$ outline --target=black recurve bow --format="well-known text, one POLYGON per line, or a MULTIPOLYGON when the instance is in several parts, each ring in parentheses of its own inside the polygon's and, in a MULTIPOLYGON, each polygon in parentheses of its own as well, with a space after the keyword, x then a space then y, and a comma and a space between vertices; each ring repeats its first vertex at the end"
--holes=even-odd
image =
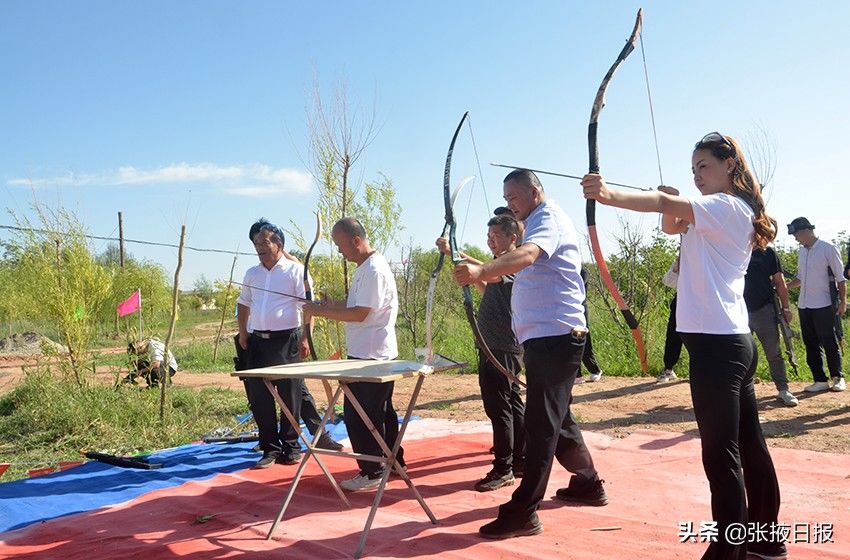
MULTIPOLYGON (((455 265, 467 262, 459 255, 456 238, 456 224, 453 209, 450 185, 451 164, 454 147, 461 129, 468 116, 468 112, 465 112, 453 135, 448 151, 445 165, 443 190, 445 211, 445 224, 443 232, 443 237, 447 232, 452 261, 455 265)), ((470 286, 466 284, 463 288, 463 301, 467 318, 477 343, 478 347, 492 365, 503 375, 513 382, 523 387, 527 387, 518 377, 506 369, 496 358, 484 340, 476 319, 473 304, 473 300, 470 286)), ((442 252, 437 266, 440 266, 443 258, 442 252)))

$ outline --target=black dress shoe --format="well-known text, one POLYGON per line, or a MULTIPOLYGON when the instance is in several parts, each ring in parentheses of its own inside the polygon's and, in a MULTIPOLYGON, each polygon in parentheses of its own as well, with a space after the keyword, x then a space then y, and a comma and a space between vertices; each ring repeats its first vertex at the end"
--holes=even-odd
POLYGON ((511 471, 503 472, 495 470, 491 470, 484 478, 475 483, 474 489, 479 492, 484 492, 493 491, 508 486, 512 486, 515 482, 515 478, 511 471))
POLYGON ((263 469, 271 467, 280 457, 280 453, 276 451, 267 451, 263 453, 262 458, 257 462, 253 468, 258 469, 263 469))
POLYGON ((324 432, 320 435, 316 445, 317 448, 336 451, 340 451, 343 449, 343 445, 333 439, 327 432, 324 432))
POLYGON ((607 505, 608 499, 603 486, 603 481, 597 478, 595 480, 581 479, 574 474, 570 480, 569 487, 558 489, 556 493, 556 498, 565 501, 579 503, 592 506, 602 506, 607 505))
POLYGON ((485 538, 492 539, 503 539, 521 536, 529 536, 539 534, 543 532, 543 525, 539 520, 535 512, 529 519, 522 521, 498 517, 493 521, 482 526, 479 530, 479 535, 485 538))
POLYGON ((285 453, 282 453, 277 457, 276 462, 280 464, 287 465, 292 465, 300 463, 302 457, 300 452, 289 452, 285 453))

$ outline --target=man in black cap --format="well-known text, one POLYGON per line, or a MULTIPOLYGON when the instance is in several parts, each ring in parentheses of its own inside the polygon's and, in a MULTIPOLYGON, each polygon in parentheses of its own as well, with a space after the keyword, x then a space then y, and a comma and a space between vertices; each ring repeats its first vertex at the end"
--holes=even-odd
POLYGON ((798 254, 798 276, 787 285, 791 288, 800 287, 798 302, 801 332, 806 349, 807 363, 813 375, 814 382, 803 390, 813 393, 829 390, 844 391, 846 387, 842 366, 841 354, 835 324, 835 316, 842 317, 846 310, 846 286, 844 278, 834 273, 844 269, 837 247, 817 238, 814 233, 815 226, 805 217, 798 217, 788 224, 788 232, 803 246, 798 254), (834 307, 829 285, 837 283, 838 303, 834 307), (822 349, 826 356, 827 364, 832 380, 831 386, 824 370, 822 349))

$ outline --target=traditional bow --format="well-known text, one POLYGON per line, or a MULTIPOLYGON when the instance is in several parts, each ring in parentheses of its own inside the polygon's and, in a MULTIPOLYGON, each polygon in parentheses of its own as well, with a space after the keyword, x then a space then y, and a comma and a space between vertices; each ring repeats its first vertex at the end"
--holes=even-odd
MULTIPOLYGON (((596 200, 588 199, 586 203, 586 217, 591 246, 600 274, 607 289, 616 302, 631 331, 638 353, 641 365, 641 369, 644 373, 648 373, 648 364, 642 334, 636 319, 618 290, 612 278, 600 246, 596 230, 595 212, 596 200)), ((618 68, 634 49, 641 30, 642 14, 642 8, 638 13, 632 33, 619 55, 606 74, 597 92, 592 109, 588 128, 589 168, 589 173, 600 173, 599 161, 597 137, 597 124, 599 115, 605 103, 605 94, 608 84, 618 68)))
MULTIPOLYGON (((443 237, 447 232, 452 261, 455 265, 464 263, 465 259, 461 258, 458 251, 456 237, 456 223, 453 210, 453 200, 450 188, 450 174, 452 157, 455 144, 461 129, 468 116, 468 112, 465 112, 454 133, 448 150, 444 173, 444 185, 443 189, 445 212, 445 224, 443 232, 443 237)), ((479 328, 474 311, 472 294, 470 288, 467 284, 463 289, 463 298, 466 315, 479 348, 496 369, 511 381, 523 387, 527 386, 518 377, 506 369, 496 358, 484 340, 479 328)), ((439 258, 437 272, 442 263, 443 258, 442 253, 439 258)))
MULTIPOLYGON (((426 300, 426 320, 425 325, 426 335, 425 364, 432 364, 434 359, 432 323, 433 321, 433 307, 436 288, 439 273, 444 263, 445 255, 440 251, 437 263, 430 276, 429 285, 426 300)), ((452 208, 461 190, 475 178, 473 175, 460 181, 451 195, 450 203, 452 208)), ((450 226, 448 222, 445 222, 441 237, 445 237, 450 226)))
MULTIPOLYGON (((316 231, 314 239, 309 247, 305 257, 303 282, 305 287, 305 299, 312 302, 312 288, 309 273, 309 267, 311 255, 322 234, 322 225, 321 218, 318 212, 316 214, 316 231)), ((316 362, 317 358, 312 337, 312 330, 309 325, 304 325, 309 348, 312 359, 316 362)))

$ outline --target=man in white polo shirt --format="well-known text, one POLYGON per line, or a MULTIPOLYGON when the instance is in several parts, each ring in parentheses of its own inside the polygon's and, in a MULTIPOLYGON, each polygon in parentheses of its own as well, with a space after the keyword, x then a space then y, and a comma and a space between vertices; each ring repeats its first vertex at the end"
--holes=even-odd
MULTIPOLYGON (((355 218, 347 217, 338 221, 332 228, 331 237, 343 258, 358 265, 352 276, 347 302, 325 302, 303 305, 305 323, 311 317, 321 316, 345 322, 347 352, 349 359, 391 360, 398 356, 395 324, 398 312, 398 298, 395 278, 386 259, 371 247, 362 224, 355 218)), ((397 414, 391 401, 395 382, 381 383, 357 382, 348 385, 390 450, 394 446, 399 431, 397 414)), ((344 403, 344 418, 353 450, 357 453, 379 456, 383 455, 382 450, 348 399, 344 403)), ((340 486, 349 492, 377 488, 384 473, 384 466, 377 462, 358 460, 360 471, 354 478, 342 482, 340 486)), ((404 468, 403 449, 399 448, 397 462, 404 468)))
MULTIPOLYGON (((247 368, 256 368, 298 362, 309 353, 306 338, 301 336, 301 318, 298 307, 299 301, 276 292, 304 297, 303 266, 283 257, 284 235, 278 227, 262 218, 253 224, 249 232, 260 262, 246 271, 241 292, 237 301, 238 343, 247 353, 247 368)), ((249 404, 258 428, 260 448, 264 454, 254 468, 268 468, 275 463, 294 464, 300 460, 300 445, 297 432, 282 414, 279 423, 274 399, 260 378, 248 378, 245 383, 249 404)), ((303 379, 288 379, 274 382, 275 387, 295 418, 300 418, 303 379)))
POLYGON ((525 418, 526 440, 526 459, 524 477, 509 501, 501 506, 497 518, 479 528, 479 534, 484 538, 498 539, 539 534, 544 529, 536 513, 545 494, 554 458, 573 475, 568 487, 557 490, 556 497, 565 501, 593 506, 606 506, 608 499, 580 430, 571 412, 572 390, 582 358, 587 330, 584 313, 585 287, 580 275, 581 261, 578 235, 570 219, 557 204, 546 199, 541 182, 531 170, 518 169, 505 176, 503 188, 505 200, 517 219, 525 222, 523 242, 520 247, 482 265, 466 263, 455 266, 455 277, 460 285, 470 285, 516 272, 511 302, 512 326, 518 341, 522 344, 527 383, 525 418))
POLYGON ((800 287, 798 302, 801 333, 806 349, 807 363, 813 375, 814 383, 804 388, 805 392, 844 391, 846 387, 842 366, 841 352, 835 326, 835 318, 844 316, 846 309, 846 283, 840 272, 844 268, 837 248, 815 236, 814 227, 806 217, 798 217, 788 224, 788 231, 802 246, 798 253, 798 277, 787 284, 789 288, 800 287), (830 290, 830 283, 836 283, 839 297, 837 308, 833 306, 830 290), (832 381, 831 386, 824 370, 822 349, 826 355, 827 365, 832 381))

